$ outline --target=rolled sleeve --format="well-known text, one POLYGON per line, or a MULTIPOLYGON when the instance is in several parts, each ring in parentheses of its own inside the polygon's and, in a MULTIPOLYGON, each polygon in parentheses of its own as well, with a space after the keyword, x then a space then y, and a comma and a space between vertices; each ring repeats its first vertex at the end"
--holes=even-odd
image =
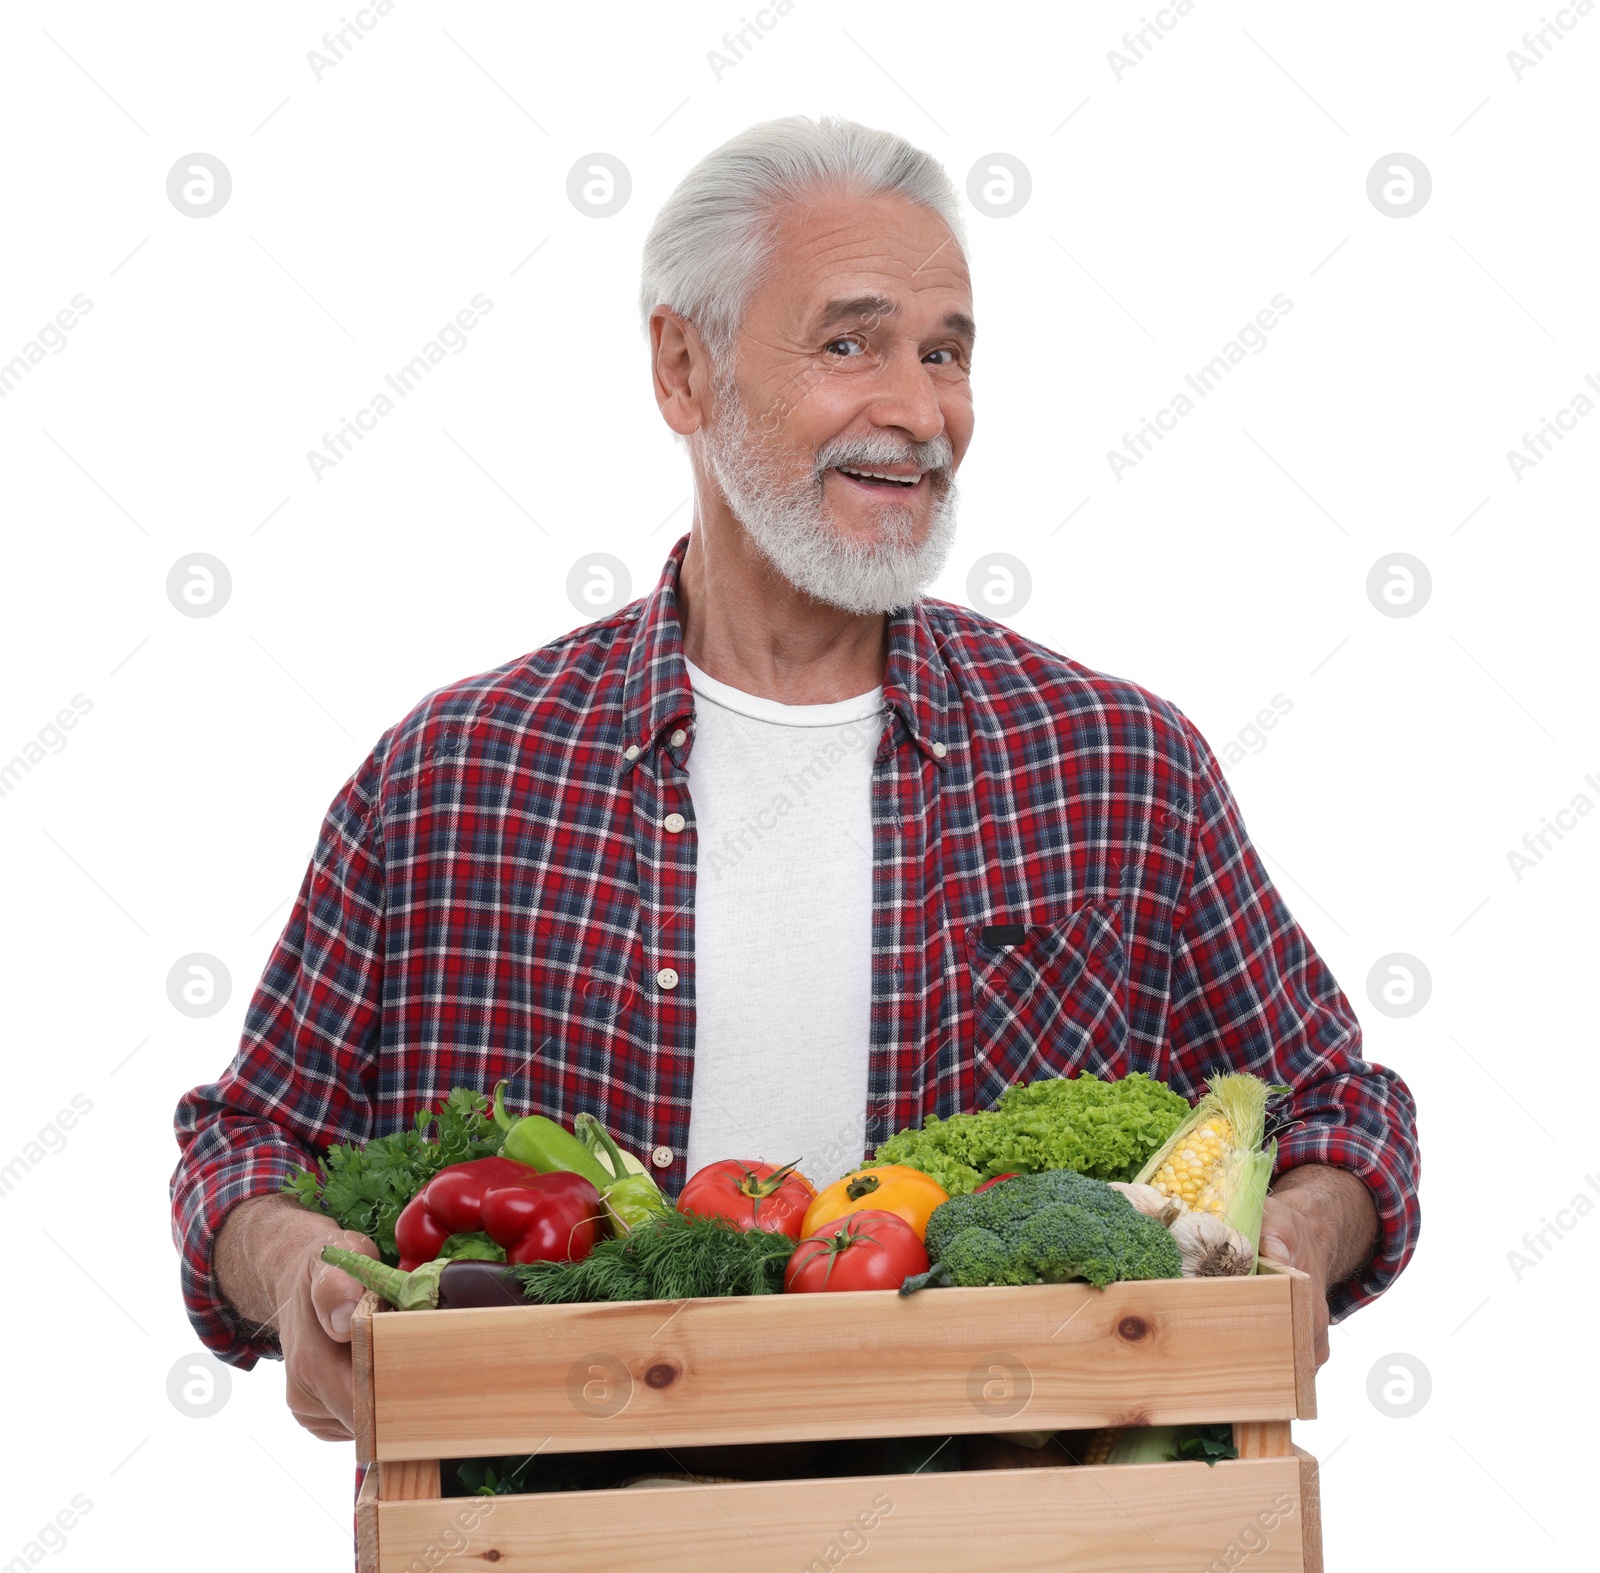
POLYGON ((1185 719, 1197 762, 1193 875, 1175 941, 1170 1026, 1175 1086, 1197 1097, 1208 1074, 1241 1070, 1293 1089, 1273 1110, 1279 1138, 1274 1178, 1297 1166, 1315 1162, 1350 1170, 1367 1185, 1376 1206, 1381 1231, 1373 1257, 1352 1278, 1329 1289, 1330 1316, 1336 1321, 1389 1288, 1413 1254, 1421 1224, 1417 1194, 1420 1171, 1414 1098, 1398 1074, 1361 1058, 1361 1025, 1340 988, 1274 887, 1248 838, 1239 808, 1209 747, 1185 719))
POLYGON ((182 1290, 188 1315, 203 1344, 223 1360, 247 1370, 262 1356, 277 1358, 281 1353, 274 1337, 243 1322, 222 1296, 212 1269, 216 1234, 230 1209, 247 1198, 279 1192, 298 1168, 312 1165, 310 1150, 287 1138, 282 1129, 269 1120, 247 1118, 226 1112, 219 1085, 190 1092, 180 1106, 179 1120, 194 1128, 174 1179, 172 1193, 174 1239, 179 1249, 182 1290))
POLYGON ((230 1209, 247 1198, 279 1192, 298 1167, 308 1167, 334 1142, 367 1140, 381 1018, 385 914, 382 839, 375 805, 381 743, 332 803, 292 913, 252 998, 238 1052, 219 1081, 194 1088, 179 1101, 174 1124, 180 1155, 170 1185, 173 1236, 179 1252, 183 1296, 190 1319, 205 1346, 226 1362, 248 1369, 261 1357, 280 1354, 272 1336, 243 1322, 223 1297, 215 1278, 213 1256, 217 1230, 230 1209))

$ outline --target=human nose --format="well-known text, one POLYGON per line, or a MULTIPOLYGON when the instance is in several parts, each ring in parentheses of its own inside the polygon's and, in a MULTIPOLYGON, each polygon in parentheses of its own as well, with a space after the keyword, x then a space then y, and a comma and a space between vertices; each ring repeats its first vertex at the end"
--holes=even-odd
POLYGON ((919 443, 930 442, 944 431, 945 420, 934 381, 917 355, 892 354, 879 372, 868 416, 876 427, 898 427, 919 443))

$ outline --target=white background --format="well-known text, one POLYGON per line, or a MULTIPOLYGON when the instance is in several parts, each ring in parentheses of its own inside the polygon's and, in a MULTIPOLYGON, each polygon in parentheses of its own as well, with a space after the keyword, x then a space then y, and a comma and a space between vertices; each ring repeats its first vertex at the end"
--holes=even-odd
POLYGON ((593 550, 622 559, 641 593, 688 522, 686 467, 654 411, 634 307, 639 242, 662 199, 701 154, 757 118, 828 110, 896 129, 941 158, 956 181, 997 150, 1028 167, 1032 198, 1006 219, 969 212, 980 341, 960 543, 936 594, 965 601, 968 569, 990 550, 1020 558, 1033 579, 1020 630, 1177 701, 1221 751, 1279 694, 1293 707, 1229 772, 1267 866, 1363 1017, 1371 1057, 1399 1069, 1419 1099, 1425 1182, 1422 1246, 1390 1295, 1338 1328, 1303 1443, 1321 1455, 1329 1565, 1594 1568, 1589 1418, 1599 1401, 1589 1339, 1600 1219, 1587 1218, 1518 1279, 1507 1255, 1597 1175, 1589 985, 1600 821, 1584 818, 1518 879, 1506 855, 1600 775, 1593 692, 1597 413, 1519 480, 1505 454, 1600 375, 1592 156, 1600 18, 1585 15, 1520 81, 1506 55, 1541 18, 1536 5, 1274 7, 1203 0, 1119 79, 1106 56, 1141 16, 1131 5, 853 8, 802 0, 720 79, 708 60, 740 5, 437 8, 403 1, 319 80, 306 56, 341 19, 336 6, 7 7, 0 358, 10 358, 79 291, 94 307, 0 403, 5 552, 0 760, 22 751, 78 693, 93 709, 0 799, 9 1074, 0 1161, 22 1154, 76 1093, 94 1108, 3 1197, 10 1429, 0 1562, 80 1493, 93 1503, 51 1566, 348 1566, 352 1448, 310 1440, 283 1409, 281 1366, 237 1374, 220 1414, 195 1420, 168 1403, 168 1371, 198 1347, 181 1307, 166 1204, 176 1098, 225 1065, 328 802, 380 733, 430 688, 508 660, 589 618, 566 598, 568 570, 593 550), (466 344, 320 482, 304 456, 479 291, 494 302, 466 344), (1280 291, 1294 309, 1149 458, 1117 480, 1105 456, 1280 291), (223 959, 233 990, 218 1015, 189 1020, 167 1002, 168 969, 191 951, 223 959), (233 593, 215 617, 181 617, 166 596, 168 570, 195 551, 226 563, 233 593), (623 161, 634 189, 621 213, 597 221, 567 200, 567 171, 595 151, 623 161), (1432 596, 1414 617, 1381 616, 1365 592, 1369 569, 1396 551, 1427 565, 1432 596), (214 217, 185 216, 166 197, 168 170, 194 151, 222 160, 234 190, 214 217), (1368 200, 1368 169, 1399 150, 1432 172, 1428 205, 1398 220, 1368 200), (1392 952, 1424 962, 1432 998, 1404 1020, 1372 1007, 1368 971, 1392 952), (1368 1400, 1368 1372, 1398 1354, 1428 1369, 1432 1398, 1408 1420, 1368 1400))

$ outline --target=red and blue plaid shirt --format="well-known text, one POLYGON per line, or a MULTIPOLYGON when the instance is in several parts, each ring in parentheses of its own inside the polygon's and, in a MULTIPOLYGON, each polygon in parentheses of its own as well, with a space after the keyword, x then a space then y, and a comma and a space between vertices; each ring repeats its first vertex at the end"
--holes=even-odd
MULTIPOLYGON (((276 1189, 329 1146, 396 1131, 458 1084, 486 1090, 509 1077, 513 1106, 566 1121, 590 1109, 634 1152, 670 1151, 666 1188, 682 1186, 694 1055, 696 829, 686 767, 696 730, 675 592, 686 536, 651 594, 518 660, 432 693, 382 739, 333 801, 292 914, 253 997, 238 1054, 219 1082, 195 1088, 179 1103, 172 1208, 189 1314, 205 1345, 240 1367, 277 1348, 244 1326, 221 1297, 210 1266, 216 1229, 232 1205, 276 1189)), ((1360 1028, 1347 1000, 1267 877, 1211 749, 1180 710, 1131 683, 1091 671, 967 609, 931 599, 891 616, 883 701, 889 713, 872 773, 873 889, 868 1147, 927 1117, 987 1107, 1008 1084, 1055 1074, 1148 1072, 1193 1099, 1216 1069, 1249 1071, 1294 1089, 1280 1106, 1279 1171, 1312 1161, 1350 1169, 1371 1188, 1382 1228, 1375 1259, 1329 1297, 1336 1317, 1382 1292, 1411 1256, 1419 1226, 1414 1099, 1396 1074, 1360 1058, 1360 1028)))

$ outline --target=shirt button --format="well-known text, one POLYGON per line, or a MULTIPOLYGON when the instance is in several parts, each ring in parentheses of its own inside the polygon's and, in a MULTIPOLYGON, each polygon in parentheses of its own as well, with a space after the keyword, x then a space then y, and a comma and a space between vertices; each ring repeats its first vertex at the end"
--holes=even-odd
POLYGON ((657 1146, 651 1153, 651 1163, 658 1168, 668 1168, 674 1160, 674 1154, 671 1148, 666 1146, 657 1146))
POLYGON ((662 823, 665 830, 670 833, 677 834, 684 829, 686 822, 681 814, 674 812, 666 816, 662 823))
POLYGON ((931 745, 932 751, 936 757, 942 759, 946 757, 948 751, 946 745, 941 742, 936 741, 931 745))
POLYGON ((686 731, 680 728, 673 731, 669 740, 672 747, 682 747, 687 740, 687 735, 686 731))
POLYGON ((624 756, 629 762, 637 759, 640 753, 640 749, 638 745, 629 745, 624 751, 624 756))
POLYGON ((670 990, 675 988, 679 981, 679 975, 673 968, 667 967, 659 970, 656 974, 656 981, 663 990, 670 990))

